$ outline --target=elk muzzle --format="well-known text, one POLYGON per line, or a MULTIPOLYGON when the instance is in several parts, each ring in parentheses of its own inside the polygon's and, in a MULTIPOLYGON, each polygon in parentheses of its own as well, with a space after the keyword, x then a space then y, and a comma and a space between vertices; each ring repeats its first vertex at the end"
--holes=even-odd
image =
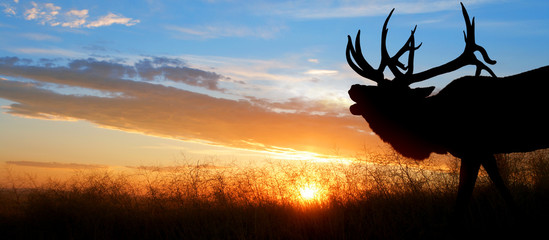
POLYGON ((370 88, 375 88, 375 86, 368 86, 356 84, 349 89, 348 93, 350 97, 356 104, 353 104, 350 108, 350 112, 354 115, 363 115, 365 111, 365 104, 367 101, 368 92, 370 92, 370 88))

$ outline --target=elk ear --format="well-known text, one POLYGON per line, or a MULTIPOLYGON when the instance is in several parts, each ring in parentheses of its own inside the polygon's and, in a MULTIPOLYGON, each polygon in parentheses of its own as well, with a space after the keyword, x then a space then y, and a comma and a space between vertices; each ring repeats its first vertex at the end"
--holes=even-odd
POLYGON ((425 98, 427 97, 434 91, 435 87, 433 86, 429 87, 423 88, 417 88, 411 89, 412 93, 411 95, 415 97, 421 98, 425 98))

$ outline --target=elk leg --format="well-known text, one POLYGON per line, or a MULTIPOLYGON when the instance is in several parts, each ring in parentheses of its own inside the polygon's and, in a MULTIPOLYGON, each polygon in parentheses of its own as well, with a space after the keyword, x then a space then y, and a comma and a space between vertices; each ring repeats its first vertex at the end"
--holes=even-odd
POLYGON ((471 197, 478 174, 480 167, 480 162, 473 158, 462 158, 461 162, 459 182, 458 191, 456 202, 456 211, 462 212, 468 204, 471 197))
POLYGON ((512 196, 501 176, 498 169, 497 164, 495 157, 492 155, 488 157, 483 159, 482 165, 483 167, 486 171, 491 180, 494 184, 499 192, 506 202, 512 206, 515 206, 515 204, 512 196))

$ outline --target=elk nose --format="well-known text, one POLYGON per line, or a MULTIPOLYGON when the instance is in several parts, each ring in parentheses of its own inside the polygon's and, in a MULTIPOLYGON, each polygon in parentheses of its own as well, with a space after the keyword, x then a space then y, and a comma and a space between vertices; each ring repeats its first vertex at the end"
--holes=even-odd
POLYGON ((364 86, 357 84, 355 84, 351 86, 351 87, 348 91, 348 93, 351 99, 356 102, 360 99, 361 91, 361 90, 364 86))
POLYGON ((349 109, 352 114, 355 115, 361 115, 365 114, 362 112, 364 112, 362 108, 357 104, 353 104, 349 109))

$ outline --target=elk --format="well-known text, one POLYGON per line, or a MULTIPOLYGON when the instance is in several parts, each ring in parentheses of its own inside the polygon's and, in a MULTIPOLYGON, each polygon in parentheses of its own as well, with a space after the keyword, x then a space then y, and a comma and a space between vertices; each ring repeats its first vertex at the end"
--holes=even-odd
POLYGON ((353 85, 348 92, 354 103, 350 108, 352 115, 361 115, 367 122, 373 132, 404 156, 422 161, 432 153, 445 154, 449 153, 461 160, 458 190, 456 202, 456 211, 467 206, 472 194, 481 164, 506 202, 514 206, 513 199, 498 170, 494 154, 501 153, 526 152, 549 147, 549 115, 546 111, 546 107, 549 102, 549 66, 506 77, 497 77, 485 63, 492 64, 497 63, 489 57, 487 51, 475 42, 475 22, 470 20, 466 8, 461 4, 466 26, 464 51, 456 58, 444 64, 418 73, 414 73, 414 53, 421 45, 416 46, 414 36, 417 26, 412 30, 409 38, 399 51, 391 57, 386 49, 387 25, 394 9, 390 13, 386 19, 382 30, 380 65, 376 70, 366 61, 362 53, 360 42, 360 29, 357 34, 354 46, 349 35, 346 51, 347 62, 353 70, 361 76, 375 82, 378 86, 353 85), (454 80, 436 94, 432 94, 434 87, 423 87, 411 88, 409 85, 440 75, 454 71, 468 65, 476 66, 475 76, 467 76, 454 80), (387 67, 395 77, 390 81, 384 77, 384 71, 387 67), (407 52, 408 58, 407 66, 399 60, 407 52), (478 59, 474 52, 479 52, 485 62, 478 59), (490 76, 479 76, 484 69, 490 76))

